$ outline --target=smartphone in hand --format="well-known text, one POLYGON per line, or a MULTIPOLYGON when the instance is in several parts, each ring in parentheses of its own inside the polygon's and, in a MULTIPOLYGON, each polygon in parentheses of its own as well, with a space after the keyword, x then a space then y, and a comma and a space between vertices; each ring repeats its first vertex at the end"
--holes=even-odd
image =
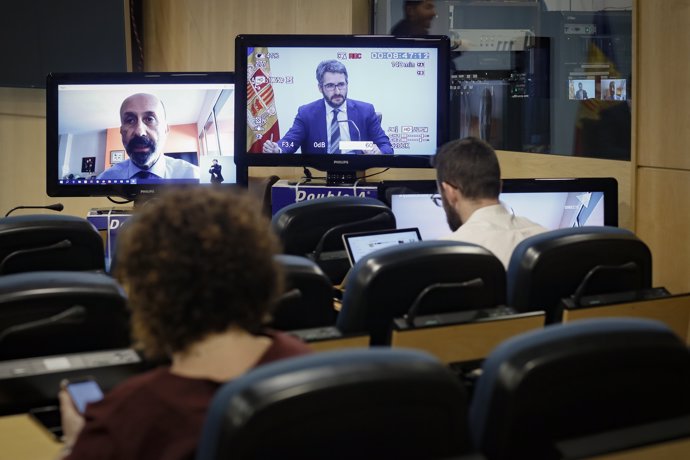
POLYGON ((103 398, 103 393, 97 382, 91 377, 80 377, 82 378, 71 379, 67 381, 65 387, 79 413, 83 414, 88 403, 98 401, 103 398))

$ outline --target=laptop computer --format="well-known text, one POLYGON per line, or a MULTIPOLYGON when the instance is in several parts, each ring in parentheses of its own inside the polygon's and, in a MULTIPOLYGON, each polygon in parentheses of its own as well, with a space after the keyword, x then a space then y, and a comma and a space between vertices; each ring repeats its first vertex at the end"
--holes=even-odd
POLYGON ((386 247, 413 242, 417 242, 422 240, 420 232, 418 228, 401 228, 399 229, 392 229, 352 233, 346 233, 342 235, 343 243, 349 260, 351 265, 355 264, 364 256, 372 252, 386 247))

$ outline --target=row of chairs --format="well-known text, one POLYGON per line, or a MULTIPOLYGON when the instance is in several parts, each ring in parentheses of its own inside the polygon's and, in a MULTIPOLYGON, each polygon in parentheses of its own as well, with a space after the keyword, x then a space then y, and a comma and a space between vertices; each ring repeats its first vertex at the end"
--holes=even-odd
MULTIPOLYGON (((515 251, 507 272, 493 255, 479 246, 447 241, 432 241, 405 245, 378 251, 357 264, 349 274, 341 311, 337 315, 333 308, 332 280, 318 263, 324 253, 338 247, 332 240, 344 232, 381 225, 395 225, 389 208, 376 200, 351 197, 340 197, 289 206, 274 216, 273 223, 288 251, 312 254, 312 259, 291 255, 279 255, 278 259, 288 272, 288 288, 275 314, 273 326, 284 331, 336 325, 342 334, 368 334, 372 345, 391 343, 391 327, 397 323, 397 329, 409 329, 427 322, 429 315, 470 310, 476 312, 507 304, 503 312, 521 313, 545 310, 547 323, 558 322, 562 315, 560 299, 572 296, 576 305, 589 294, 651 288, 651 253, 645 244, 627 230, 603 227, 563 229, 538 235, 523 242, 515 251), (316 243, 315 255, 307 249, 316 243)), ((14 240, 12 248, 7 244, 1 266, 12 271, 42 268, 103 269, 102 244, 96 231, 86 220, 65 216, 22 216, 0 220, 0 235, 15 235, 0 241, 14 240)), ((22 317, 30 324, 42 317, 52 322, 75 324, 74 312, 65 301, 54 303, 55 308, 33 308, 22 317)), ((20 282, 21 289, 36 288, 53 278, 62 280, 64 299, 70 283, 77 292, 84 287, 79 282, 71 283, 66 275, 50 274, 47 281, 33 275, 20 282)), ((0 336, 20 336, 14 325, 0 322, 0 336)), ((4 281, 8 291, 14 279, 4 281)), ((36 295, 30 293, 24 298, 33 300, 36 295)), ((499 317, 499 311, 488 314, 499 317)))
MULTIPOLYGON (((416 316, 462 310, 474 310, 506 305, 517 312, 546 311, 547 324, 560 321, 562 316, 561 298, 572 297, 575 304, 593 294, 651 288, 652 255, 645 244, 629 231, 610 227, 588 227, 557 230, 529 238, 517 247, 506 273, 496 259, 483 248, 466 244, 440 241, 426 242, 379 251, 350 270, 341 313, 337 317, 338 329, 347 334, 367 332, 371 335, 373 345, 389 340, 389 328, 393 318, 405 316, 412 322, 416 316)), ((349 269, 346 259, 323 255, 342 251, 341 233, 367 229, 395 227, 395 218, 389 208, 377 200, 360 197, 332 197, 286 206, 273 217, 272 226, 283 242, 286 254, 278 257, 287 270, 290 288, 275 316, 274 326, 287 330, 333 325, 336 320, 328 285, 334 282, 334 264, 344 262, 349 269), (293 256, 307 256, 326 274, 327 280, 308 262, 293 256)), ((0 219, 0 274, 32 270, 104 270, 103 242, 92 225, 83 219, 69 216, 34 215, 0 219)))
MULTIPOLYGON (((523 458, 540 459, 585 458, 638 448, 642 446, 675 450, 675 455, 662 458, 686 458, 690 452, 690 351, 669 328, 659 322, 634 319, 611 319, 552 326, 516 337, 500 345, 486 360, 471 403, 464 388, 446 366, 429 355, 417 351, 376 348, 325 353, 287 360, 259 368, 223 386, 212 400, 196 459, 299 457, 322 458, 484 458, 491 460, 523 458)), ((636 458, 661 458, 656 450, 649 456, 636 458)))
MULTIPOLYGON (((509 341, 498 347, 484 364, 484 373, 477 385, 471 407, 467 408, 467 394, 462 395, 457 406, 460 415, 448 423, 441 421, 441 427, 398 426, 409 424, 413 419, 404 417, 409 411, 422 410, 417 420, 429 420, 430 414, 440 414, 437 404, 425 408, 421 398, 416 400, 422 389, 433 388, 427 383, 420 383, 419 375, 409 386, 402 383, 404 372, 395 370, 395 354, 407 352, 397 350, 375 351, 354 351, 350 353, 362 353, 364 362, 370 359, 375 360, 363 366, 373 371, 388 371, 388 384, 371 383, 378 391, 368 391, 369 377, 362 377, 367 372, 357 370, 360 363, 355 355, 325 355, 306 358, 309 362, 299 370, 310 377, 300 382, 299 377, 277 377, 292 372, 294 363, 276 363, 285 367, 275 371, 271 368, 259 369, 246 377, 251 380, 237 379, 235 387, 244 391, 239 403, 244 408, 241 418, 235 409, 230 413, 214 404, 214 408, 209 414, 209 419, 200 451, 200 458, 217 458, 213 457, 201 457, 207 446, 216 439, 232 451, 239 448, 236 442, 247 443, 248 452, 261 453, 271 453, 260 447, 251 445, 252 440, 261 441, 265 448, 284 454, 292 448, 298 449, 308 445, 303 438, 294 434, 306 432, 299 429, 300 424, 291 418, 285 419, 271 414, 272 403, 281 400, 271 391, 276 390, 281 395, 298 395, 297 399, 287 401, 280 410, 288 409, 286 414, 302 414, 300 421, 309 420, 316 428, 333 427, 332 437, 322 434, 319 438, 323 440, 323 452, 333 458, 333 442, 340 438, 338 445, 346 445, 355 451, 342 448, 343 457, 355 455, 366 457, 369 451, 378 456, 399 454, 409 458, 414 451, 411 445, 396 451, 383 442, 376 443, 388 437, 400 447, 405 444, 401 440, 415 439, 414 432, 419 431, 424 447, 420 447, 418 458, 438 458, 461 454, 470 449, 478 449, 488 458, 559 458, 565 452, 587 451, 594 438, 604 432, 617 432, 620 439, 620 431, 633 430, 626 437, 626 443, 631 439, 637 439, 637 443, 651 432, 662 432, 664 440, 669 439, 669 433, 676 433, 672 436, 688 436, 676 427, 688 427, 688 398, 680 396, 675 385, 666 383, 671 380, 678 384, 678 388, 687 388, 687 348, 676 337, 672 340, 667 329, 657 325, 627 323, 622 325, 617 321, 615 326, 606 321, 598 321, 594 327, 581 322, 583 331, 552 326, 528 336, 525 348, 519 346, 520 342, 509 341), (232 423, 244 421, 250 425, 232 428, 235 437, 228 437, 224 427, 220 437, 206 435, 214 421, 214 414, 218 414, 226 423, 229 418, 232 423), (604 422, 606 415, 599 415, 593 429, 581 430, 568 426, 561 429, 559 423, 566 419, 574 425, 589 426, 593 424, 587 417, 604 407, 610 413, 625 415, 614 417, 616 421, 604 422), (411 401, 415 408, 407 408, 406 402, 397 401, 398 412, 390 408, 377 415, 366 413, 378 407, 373 401, 383 401, 383 394, 411 401), (589 390, 585 380, 592 375, 600 375, 619 374, 625 377, 615 381, 608 386, 597 383, 589 390), (287 426, 294 427, 293 436, 286 434, 281 441, 266 442, 274 431, 287 426), (438 442, 444 433, 453 435, 446 444, 450 449, 437 453, 430 445, 438 442), (286 390, 279 385, 273 387, 264 381, 263 377, 275 377, 273 383, 290 382, 298 386, 286 390), (344 393, 330 393, 332 383, 338 384, 351 382, 344 393), (328 417, 348 408, 357 409, 332 422, 328 417), (648 389, 637 389, 629 391, 630 382, 636 379, 648 389), (329 370, 324 373, 331 380, 323 384, 317 378, 324 366, 329 370), (328 412, 328 402, 338 400, 346 403, 328 412), (312 395, 303 395, 297 389, 316 390, 315 400, 311 399, 312 395), (662 384, 665 389, 662 395, 655 395, 655 384, 662 384), (506 399, 506 393, 513 392, 521 396, 515 400, 506 399), (247 434, 246 429, 254 430, 257 426, 264 430, 255 435, 247 434), (576 387, 569 401, 563 393, 576 387), (612 370, 612 363, 623 364, 623 369, 612 370), (267 418, 254 419, 254 414, 270 414, 267 418), (550 359, 541 355, 546 351, 555 353, 550 359), (618 423, 627 416, 633 423, 618 423), (501 431, 509 422, 514 423, 510 429, 501 431), (260 406, 256 409, 246 409, 256 402, 260 406), (650 363, 657 362, 662 366, 659 370, 650 363), (388 426, 383 434, 375 429, 388 426), (547 375, 547 379, 539 383, 541 375, 547 375), (316 401, 315 409, 310 409, 311 401, 316 401), (488 386, 495 376, 495 387, 488 386), (334 374, 341 366, 343 374, 334 374), (666 412, 654 412, 661 406, 666 412), (651 416, 641 415, 650 411, 655 413, 651 416), (473 444, 466 440, 470 432, 473 444), (604 352, 600 346, 613 348, 604 352), (395 385, 391 385, 391 376, 395 377, 395 385), (397 416, 396 421, 391 421, 389 416, 397 416), (269 402, 261 399, 264 395, 268 396, 269 402), (628 404, 628 413, 621 407, 628 404), (526 455, 517 455, 523 448, 526 455), (583 398, 591 403, 582 405, 583 398), (623 354, 635 352, 635 357, 623 354), (393 391, 391 387, 399 388, 401 392, 393 391), (511 354, 516 350, 522 351, 516 355, 511 354), (524 404, 533 399, 535 404, 524 404), (382 352, 382 358, 373 357, 382 352), (639 344, 631 349, 630 343, 639 344), (487 413, 489 408, 498 412, 487 413), (572 350, 572 355, 567 352, 569 346, 572 350), (354 400, 360 400, 360 405, 355 404, 354 400), (359 386, 363 378, 365 386, 359 386), (371 448, 379 444, 381 449, 371 448), (644 369, 642 378, 639 369, 644 369), (538 409, 546 412, 535 411, 535 405, 538 409), (514 430, 516 435, 509 438, 514 430), (546 421, 538 422, 539 417, 546 421), (342 428, 337 424, 343 422, 342 428), (522 386, 515 382, 523 382, 522 386)), ((79 288, 96 296, 109 295, 115 299, 109 312, 116 312, 115 317, 107 320, 108 330, 114 331, 113 324, 127 324, 124 296, 112 279, 100 273, 80 273, 76 282, 69 272, 47 272, 0 276, 0 298, 10 302, 19 298, 12 291, 12 284, 20 279, 28 288, 38 282, 43 287, 31 290, 29 295, 37 307, 41 306, 45 309, 32 318, 25 317, 20 328, 9 325, 0 326, 0 344, 9 344, 17 340, 17 345, 1 349, 20 349, 40 355, 59 353, 46 337, 46 332, 55 328, 68 328, 93 320, 103 320, 102 312, 89 316, 88 300, 81 301, 67 300, 60 306, 59 302, 49 304, 58 306, 54 313, 48 312, 46 299, 57 294, 64 294, 74 288, 79 288), (36 345, 51 344, 49 353, 29 348, 28 343, 36 345), (25 338, 27 344, 18 343, 25 338)), ((411 291, 417 290, 411 305, 417 306, 415 311, 405 308, 403 322, 408 325, 416 325, 415 321, 437 311, 431 309, 439 308, 442 313, 457 306, 456 297, 459 293, 467 298, 462 304, 485 305, 501 305, 497 300, 486 300, 485 295, 503 296, 507 299, 511 290, 511 284, 504 271, 502 281, 497 285, 506 287, 502 294, 500 286, 495 293, 479 292, 490 283, 483 281, 478 287, 473 278, 460 280, 444 280, 434 283, 440 286, 420 298, 418 289, 411 287, 411 291)), ((366 304, 362 297, 368 292, 368 286, 380 288, 394 283, 395 288, 400 288, 400 278, 390 271, 390 264, 374 257, 381 256, 391 257, 402 264, 401 273, 410 272, 410 264, 415 264, 416 257, 404 256, 392 251, 383 251, 371 256, 373 261, 360 263, 362 267, 355 267, 348 280, 348 293, 343 300, 343 308, 335 323, 340 324, 353 316, 348 316, 348 306, 366 304), (359 291, 355 288, 359 280, 363 281, 359 291)), ((535 273, 553 277, 555 271, 569 278, 571 266, 580 259, 589 239, 583 236, 582 230, 549 232, 558 237, 566 238, 574 246, 554 259, 553 266, 539 269, 543 254, 551 251, 562 250, 544 235, 541 251, 527 246, 520 260, 535 273), (563 258, 569 262, 564 266, 563 258)), ((651 255, 648 260, 644 258, 632 263, 642 265, 647 263, 649 284, 644 284, 646 268, 629 267, 630 260, 602 260, 596 265, 604 267, 592 271, 593 266, 584 271, 584 278, 593 279, 593 286, 611 286, 611 279, 618 287, 628 287, 631 279, 635 282, 643 281, 642 287, 651 285, 651 255)), ((419 248, 436 253, 454 252, 456 245, 464 256, 475 257, 467 266, 481 265, 486 255, 482 249, 475 246, 443 242, 420 243, 419 248)), ((309 308, 311 301, 307 299, 314 291, 295 288, 298 283, 295 274, 289 270, 293 284, 282 300, 288 304, 292 302, 302 308, 309 308)), ((285 266, 301 266, 302 272, 312 274, 319 269, 307 259, 292 256, 279 256, 285 266)), ((274 320, 277 324, 281 321, 295 321, 298 316, 290 313, 290 308, 278 309, 274 320)), ((33 252, 15 249, 10 253, 9 262, 3 266, 9 267, 33 252)), ((630 232, 605 229, 593 233, 613 235, 622 241, 628 241, 630 232)), ((389 299, 383 294, 374 301, 367 303, 372 306, 384 304, 390 299, 393 306, 398 306, 405 302, 400 298, 389 299)), ((607 438, 604 442, 599 439, 596 444, 601 452, 618 449, 616 443, 607 438)), ((578 294, 580 298, 592 293, 596 293, 598 288, 580 288, 581 279, 570 294, 578 294)), ((41 251, 47 253, 66 249, 64 243, 52 248, 56 243, 47 241, 41 251)), ((592 254, 606 254, 611 246, 603 239, 598 241, 598 249, 594 248, 592 254)), ((329 279, 322 277, 320 297, 332 293, 329 279)), ((332 323, 335 316, 331 307, 317 322, 332 323)), ((616 253, 626 255, 629 247, 625 243, 613 243, 616 253)), ((415 269, 415 273, 427 273, 435 264, 422 257, 426 264, 422 270, 415 269)), ((447 369, 435 360, 425 356, 423 360, 448 373, 447 369)), ((88 334, 66 333, 79 338, 75 345, 79 348, 88 334)), ((532 283, 529 279, 524 279, 512 286, 517 287, 532 283)), ((372 323, 365 313, 366 322, 370 325, 378 322, 382 318, 376 318, 372 323)), ((366 330, 374 336, 375 329, 362 329, 358 325, 355 329, 366 330)), ((220 392, 217 399, 234 392, 220 392)), ((103 330, 101 326, 94 323, 88 326, 103 330)), ((488 273, 498 273, 495 277, 502 278, 500 273, 489 269, 488 273)), ((387 316, 386 328, 390 327, 391 318, 387 316)), ((527 309, 534 309, 536 304, 529 303, 527 309)), ((16 315, 24 315, 28 311, 18 311, 16 315)), ((318 449, 319 441, 315 441, 314 449, 318 449)), ((123 342, 118 342, 117 348, 123 346, 123 342)), ((92 269, 95 267, 82 267, 79 269, 92 269)), ((390 404, 396 406, 394 397, 390 404)), ((448 396, 439 390, 437 394, 448 396)), ((285 328, 293 329, 297 324, 285 328)), ((446 406, 449 398, 444 397, 446 406)), ((400 360, 406 361, 410 356, 400 360)))
MULTIPOLYGON (((219 442, 232 451, 254 453, 246 457, 303 449, 339 457, 332 449, 336 445, 343 456, 396 456, 396 446, 403 457, 440 458, 463 453, 472 448, 480 449, 487 458, 524 458, 514 449, 525 449, 530 458, 556 458, 551 453, 590 448, 591 438, 603 432, 630 430, 623 445, 629 447, 641 442, 685 436, 677 427, 687 426, 688 348, 667 328, 658 324, 617 320, 549 327, 500 345, 487 359, 469 409, 466 391, 439 361, 425 356, 423 365, 412 364, 412 376, 408 375, 410 351, 372 349, 372 354, 361 350, 308 357, 305 362, 287 362, 260 369, 219 392, 206 425, 231 423, 231 427, 207 428, 217 435, 205 434, 200 455, 207 451, 205 444, 219 442), (505 428, 506 421, 531 429, 505 440, 516 428, 505 428), (599 425, 604 410, 617 414, 615 423, 599 425), (548 424, 538 424, 532 419, 547 416, 548 424), (470 431, 474 444, 466 441, 470 431), (500 452, 490 451, 500 446, 500 452)), ((109 277, 99 274, 84 274, 84 289, 118 297, 118 289, 109 277)), ((52 294, 65 290, 61 283, 69 273, 52 273, 52 294)), ((611 440, 597 440, 597 449, 619 449, 619 445, 611 440)), ((73 314, 68 312, 51 324, 59 323, 73 314)), ((0 278, 0 283, 18 275, 0 278)), ((42 334, 40 342, 51 342, 42 334)), ((217 447, 212 452, 228 452, 217 447)), ((46 273, 31 273, 34 278, 46 273)))
MULTIPOLYGON (((544 310, 548 324, 562 321, 565 297, 576 308, 598 301, 604 303, 603 295, 609 293, 642 292, 648 295, 668 295, 664 289, 652 289, 652 258, 648 247, 629 230, 610 227, 581 227, 550 231, 527 239, 516 248, 507 271, 496 257, 487 250, 477 245, 450 241, 429 241, 395 246, 376 251, 366 256, 351 269, 345 281, 346 287, 336 325, 345 334, 370 333, 372 345, 388 344, 394 319, 405 317, 410 325, 419 317, 452 312, 485 310, 505 305, 504 312, 523 313, 544 310)), ((289 313, 291 323, 276 322, 277 327, 286 329, 305 328, 307 318, 321 317, 323 323, 317 326, 328 325, 332 317, 315 313, 332 311, 332 301, 328 292, 329 277, 315 262, 299 256, 283 256, 292 288, 304 293, 315 292, 310 305, 302 305, 302 310, 289 313), (289 275, 299 271, 299 276, 289 275)))

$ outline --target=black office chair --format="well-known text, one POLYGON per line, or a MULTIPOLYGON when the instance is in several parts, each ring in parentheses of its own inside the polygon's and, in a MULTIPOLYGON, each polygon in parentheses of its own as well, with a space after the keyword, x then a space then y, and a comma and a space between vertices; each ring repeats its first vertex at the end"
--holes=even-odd
POLYGON ((378 200, 365 197, 343 196, 341 197, 327 197, 293 203, 279 210, 272 218, 272 227, 282 242, 284 254, 307 256, 316 262, 335 284, 340 283, 350 267, 342 241, 342 234, 361 231, 395 228, 395 218, 390 208, 378 200))
POLYGON ((274 175, 263 177, 248 177, 248 181, 247 188, 249 195, 255 197, 261 204, 262 213, 266 216, 270 218, 272 214, 272 201, 271 188, 280 178, 274 175))
POLYGON ((333 286, 329 279, 316 263, 309 259, 299 256, 280 254, 274 258, 284 270, 286 281, 285 291, 279 300, 272 316, 271 327, 282 330, 294 330, 335 325, 336 312, 333 306, 333 286))
POLYGON ((104 242, 100 235, 93 225, 83 218, 66 215, 24 215, 22 216, 13 216, 0 219, 0 275, 29 271, 50 270, 105 270, 104 242))
POLYGON ((0 277, 0 360, 5 360, 99 350, 125 348, 130 346, 129 318, 126 306, 126 297, 117 282, 105 274, 86 272, 53 271, 19 273, 0 277))
POLYGON ((546 310, 548 323, 558 322, 561 318, 560 300, 573 295, 576 299, 591 295, 650 288, 652 283, 652 257, 649 248, 630 231, 615 227, 575 227, 550 231, 527 238, 515 248, 507 269, 507 304, 519 311, 546 310))
POLYGON ((616 318, 612 319, 584 320, 568 324, 552 325, 540 330, 515 337, 499 345, 484 362, 483 373, 477 382, 470 410, 469 424, 475 446, 490 460, 524 458, 537 459, 586 458, 652 440, 649 435, 659 435, 658 441, 676 435, 671 429, 656 433, 644 425, 685 419, 685 430, 690 429, 690 395, 690 353, 683 342, 661 322, 638 319, 616 318), (623 436, 624 430, 633 427, 639 429, 632 437, 623 436), (574 450, 585 450, 575 456, 574 450))
POLYGON ((472 310, 494 307, 505 304, 506 286, 505 270, 499 259, 486 249, 474 244, 439 240, 404 244, 382 249, 369 254, 359 261, 348 274, 342 306, 336 324, 339 330, 345 333, 370 332, 372 346, 388 343, 391 325, 394 318, 409 315, 413 316, 463 310, 472 310))
POLYGON ((327 352, 286 360, 263 366, 221 387, 210 405, 197 453, 197 460, 279 458, 379 459, 384 458, 449 458, 467 450, 465 389, 445 366, 429 355, 411 350, 373 349, 354 349, 345 351, 327 352))

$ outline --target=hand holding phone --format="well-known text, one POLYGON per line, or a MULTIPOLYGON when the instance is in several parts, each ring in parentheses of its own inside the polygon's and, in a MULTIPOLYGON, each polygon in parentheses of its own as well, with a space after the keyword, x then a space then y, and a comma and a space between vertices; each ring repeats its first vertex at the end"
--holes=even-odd
POLYGON ((88 403, 98 401, 103 398, 103 393, 97 382, 91 377, 83 377, 76 379, 71 379, 65 382, 64 387, 72 400, 77 410, 80 414, 83 414, 88 403))

